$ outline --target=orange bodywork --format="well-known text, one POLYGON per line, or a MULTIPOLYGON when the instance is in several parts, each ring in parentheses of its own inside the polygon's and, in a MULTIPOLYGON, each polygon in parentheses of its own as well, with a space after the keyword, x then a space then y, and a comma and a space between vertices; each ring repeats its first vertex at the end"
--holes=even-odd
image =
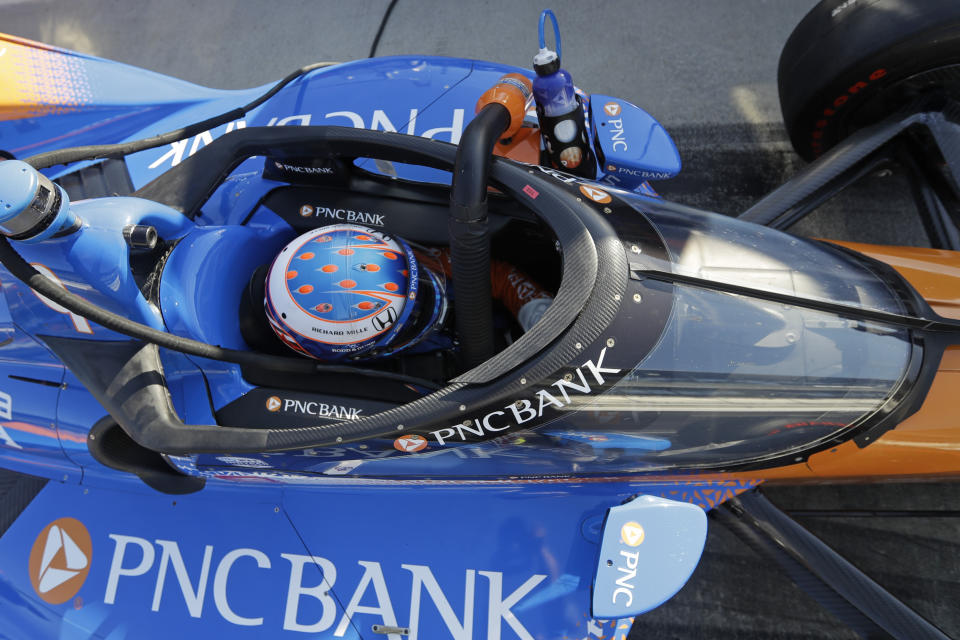
MULTIPOLYGON (((813 455, 804 463, 734 475, 739 478, 796 481, 821 481, 843 479, 870 479, 939 476, 960 476, 960 413, 957 400, 960 393, 960 344, 947 348, 942 358, 935 378, 921 408, 895 428, 885 433, 874 442, 862 448, 852 441, 813 455)), ((942 250, 835 242, 892 266, 926 299, 936 313, 947 318, 960 319, 960 253, 942 250)))
POLYGON ((67 113, 77 110, 90 101, 92 97, 82 59, 75 54, 40 43, 0 33, 0 121, 67 113))
POLYGON ((509 140, 509 144, 497 143, 494 149, 494 154, 506 157, 516 161, 532 164, 538 164, 540 155, 540 129, 523 127, 509 140))

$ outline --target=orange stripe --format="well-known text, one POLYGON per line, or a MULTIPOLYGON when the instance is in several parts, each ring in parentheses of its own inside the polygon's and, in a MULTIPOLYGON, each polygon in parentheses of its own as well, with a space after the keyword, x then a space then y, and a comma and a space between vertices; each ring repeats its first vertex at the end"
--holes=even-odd
POLYGON ((3 422, 5 428, 15 430, 21 432, 48 438, 79 443, 85 443, 87 439, 83 436, 69 432, 59 433, 55 429, 18 421, 3 422))

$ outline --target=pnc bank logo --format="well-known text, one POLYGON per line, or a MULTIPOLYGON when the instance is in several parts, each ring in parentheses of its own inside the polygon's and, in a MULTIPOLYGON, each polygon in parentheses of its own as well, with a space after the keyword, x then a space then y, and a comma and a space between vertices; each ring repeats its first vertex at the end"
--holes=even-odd
POLYGON ((315 211, 313 206, 306 204, 300 207, 299 213, 303 217, 308 217, 313 216, 315 211))
POLYGON ((642 526, 638 523, 633 521, 629 521, 622 526, 621 531, 621 538, 622 542, 631 547, 638 547, 644 540, 645 536, 645 532, 642 526))
POLYGON ((32 547, 28 562, 28 571, 32 586, 41 599, 51 604, 60 604, 74 597, 83 585, 89 571, 92 554, 92 545, 90 535, 85 526, 78 520, 71 518, 60 518, 49 524, 40 532, 32 547))
POLYGON ((604 111, 610 116, 615 116, 621 114, 621 105, 615 102, 609 102, 604 105, 604 111))
POLYGON ((276 396, 272 396, 267 399, 266 403, 266 407, 268 411, 273 412, 279 411, 282 405, 282 400, 276 396))
POLYGON ((610 203, 612 199, 608 193, 598 188, 586 185, 580 185, 580 191, 583 195, 600 204, 610 203))
POLYGON ((417 452, 427 447, 428 443, 424 437, 417 435, 405 435, 396 439, 393 446, 398 450, 404 452, 417 452))

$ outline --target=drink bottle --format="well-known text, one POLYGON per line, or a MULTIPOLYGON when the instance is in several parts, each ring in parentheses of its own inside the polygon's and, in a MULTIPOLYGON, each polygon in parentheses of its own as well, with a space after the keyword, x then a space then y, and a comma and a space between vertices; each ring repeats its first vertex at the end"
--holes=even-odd
MULTIPOLYGON (((543 16, 541 16, 541 48, 532 61, 536 77, 533 82, 533 90, 547 161, 554 167, 573 174, 592 179, 596 177, 596 166, 590 146, 581 101, 575 91, 570 74, 560 67, 561 62, 559 52, 545 48, 542 35, 543 16)), ((559 48, 559 30, 552 12, 548 15, 553 20, 559 48)))

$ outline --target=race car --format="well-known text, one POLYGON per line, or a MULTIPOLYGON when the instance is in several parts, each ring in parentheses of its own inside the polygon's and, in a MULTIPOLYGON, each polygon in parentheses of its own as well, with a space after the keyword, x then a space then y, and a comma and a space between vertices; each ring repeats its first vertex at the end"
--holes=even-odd
POLYGON ((219 92, 99 59, 4 35, 0 184, 0 367, 0 459, 10 472, 28 475, 0 537, 0 634, 14 637, 152 637, 172 633, 377 638, 626 637, 634 617, 663 603, 686 583, 702 553, 709 511, 720 505, 738 533, 782 563, 798 582, 820 591, 822 604, 862 634, 944 638, 938 630, 783 514, 756 489, 762 482, 948 476, 958 471, 956 418, 950 408, 957 372, 956 249, 952 59, 960 15, 948 6, 916 0, 908 19, 883 29, 884 3, 820 3, 797 28, 782 54, 780 83, 787 128, 809 167, 735 219, 662 200, 648 182, 677 174, 681 161, 667 132, 644 110, 616 96, 576 93, 569 139, 558 119, 526 100, 538 77, 524 69, 471 60, 406 56, 303 67, 270 88, 219 92), (914 173, 932 248, 879 247, 798 237, 782 231, 857 177, 891 161, 893 148, 914 173), (582 140, 587 175, 554 146, 582 140), (373 107, 388 99, 403 123, 373 107), (864 44, 848 55, 836 54, 837 42, 864 44))

